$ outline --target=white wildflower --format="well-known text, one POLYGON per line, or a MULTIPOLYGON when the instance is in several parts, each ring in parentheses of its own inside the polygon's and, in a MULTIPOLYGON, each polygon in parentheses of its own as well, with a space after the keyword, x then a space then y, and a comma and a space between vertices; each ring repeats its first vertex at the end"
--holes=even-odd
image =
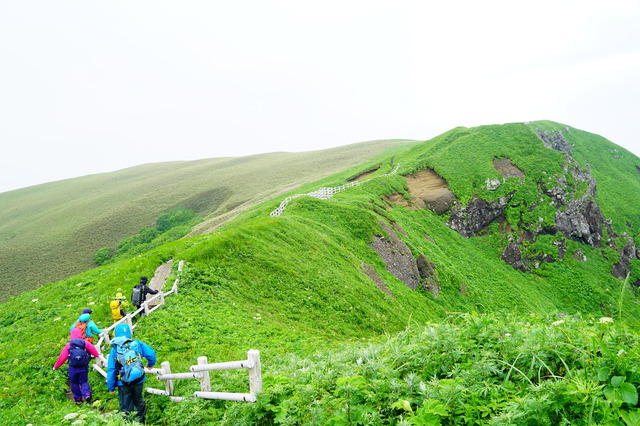
POLYGON ((38 302, 38 301, 37 297, 36 299, 32 299, 32 302, 38 302))
POLYGON ((75 285, 80 286, 82 285, 82 283, 78 283, 75 285))
POLYGON ((603 324, 609 324, 614 322, 614 320, 612 318, 608 317, 601 317, 599 320, 600 323, 603 324))
POLYGON ((95 305, 95 302, 89 302, 88 305, 95 305))
POLYGON ((562 320, 559 320, 552 323, 553 326, 557 326, 562 324, 566 321, 562 320))
POLYGON ((57 321, 61 320, 61 317, 58 317, 53 320, 53 321, 57 321))
POLYGON ((70 420, 75 418, 80 414, 74 412, 67 414, 64 418, 64 420, 70 420))
POLYGON ((505 337, 510 337, 513 335, 510 333, 505 333, 505 337))
POLYGON ((73 425, 79 425, 85 423, 85 421, 81 419, 79 419, 70 424, 73 425))

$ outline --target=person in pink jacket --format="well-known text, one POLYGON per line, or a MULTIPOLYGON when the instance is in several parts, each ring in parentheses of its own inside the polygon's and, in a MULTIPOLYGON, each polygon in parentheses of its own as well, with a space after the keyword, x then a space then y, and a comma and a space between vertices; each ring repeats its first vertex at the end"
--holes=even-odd
POLYGON ((95 347, 90 343, 83 340, 82 332, 75 327, 70 334, 70 341, 66 344, 53 368, 55 370, 64 364, 68 360, 68 370, 70 387, 76 404, 81 405, 82 401, 89 402, 92 395, 88 379, 88 366, 91 356, 98 357, 102 356, 95 347))

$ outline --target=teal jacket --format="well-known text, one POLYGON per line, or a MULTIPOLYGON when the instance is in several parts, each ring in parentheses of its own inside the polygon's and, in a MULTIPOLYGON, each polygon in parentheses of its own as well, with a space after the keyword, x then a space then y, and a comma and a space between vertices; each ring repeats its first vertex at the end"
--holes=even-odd
POLYGON ((79 316, 78 320, 72 324, 70 328, 70 332, 74 328, 76 323, 79 321, 83 323, 87 323, 87 325, 84 337, 94 337, 94 335, 97 335, 103 331, 97 327, 93 320, 90 319, 90 314, 83 314, 79 316))

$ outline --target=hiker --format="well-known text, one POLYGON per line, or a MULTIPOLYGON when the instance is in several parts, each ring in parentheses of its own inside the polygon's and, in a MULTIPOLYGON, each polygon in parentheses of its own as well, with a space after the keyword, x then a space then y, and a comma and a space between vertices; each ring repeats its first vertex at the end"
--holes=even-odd
POLYGON ((114 300, 118 300, 121 302, 121 306, 123 309, 127 309, 129 306, 126 296, 125 296, 120 292, 122 291, 121 288, 117 288, 117 293, 114 300))
POLYGON ((85 308, 82 312, 77 321, 70 327, 70 331, 74 328, 78 328, 82 331, 83 339, 89 343, 93 343, 94 339, 94 335, 100 334, 103 330, 99 329, 92 319, 91 321, 90 315, 93 311, 89 308, 85 308))
POLYGON ((65 346, 61 352, 57 361, 53 367, 54 370, 58 369, 66 361, 68 361, 68 371, 70 387, 76 404, 81 405, 83 400, 89 403, 92 395, 88 379, 88 365, 92 356, 102 358, 101 354, 98 351, 92 344, 83 340, 80 328, 72 328, 70 335, 70 341, 65 346))
POLYGON ((116 298, 110 302, 110 306, 112 318, 114 322, 115 323, 119 321, 121 319, 126 315, 126 313, 122 307, 122 302, 121 300, 116 298))
POLYGON ((152 294, 154 295, 158 293, 158 290, 154 290, 147 286, 148 279, 146 276, 142 276, 139 283, 133 288, 132 293, 131 301, 132 305, 136 308, 136 310, 140 308, 142 304, 145 300, 147 294, 152 294))
POLYGON ((145 378, 145 368, 141 360, 146 357, 148 370, 156 364, 156 355, 154 350, 149 346, 137 340, 131 339, 131 330, 128 324, 123 323, 115 326, 115 337, 111 342, 112 347, 108 358, 107 377, 107 389, 113 395, 117 386, 120 410, 128 419, 135 408, 137 412, 136 420, 144 424, 146 407, 143 397, 143 390, 145 378))

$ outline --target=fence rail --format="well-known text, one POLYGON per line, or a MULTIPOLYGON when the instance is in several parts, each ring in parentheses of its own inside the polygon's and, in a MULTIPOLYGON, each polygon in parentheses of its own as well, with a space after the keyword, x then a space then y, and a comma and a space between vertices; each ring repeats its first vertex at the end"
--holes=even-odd
MULTIPOLYGON (((164 382, 165 386, 164 390, 152 388, 146 388, 147 392, 158 395, 167 396, 173 401, 179 402, 189 398, 185 397, 174 396, 174 380, 198 379, 200 383, 200 391, 194 392, 193 397, 205 399, 212 399, 251 402, 256 402, 256 394, 262 390, 262 384, 260 358, 259 350, 248 350, 247 355, 247 360, 224 362, 209 364, 207 357, 199 357, 197 365, 190 366, 190 372, 180 373, 172 373, 169 361, 162 362, 162 368, 145 369, 148 374, 157 374, 157 379, 164 382), (211 392, 209 371, 230 370, 233 369, 249 369, 249 393, 211 392)), ((157 309, 165 303, 165 296, 178 293, 179 275, 174 282, 171 290, 165 293, 160 290, 158 294, 145 301, 139 309, 121 319, 102 331, 99 339, 95 346, 102 353, 102 344, 109 344, 111 340, 109 334, 118 324, 127 323, 132 330, 135 326, 131 319, 137 315, 147 315, 157 309), (149 307, 156 302, 155 306, 149 307)), ((104 369, 108 364, 108 357, 96 358, 93 369, 106 378, 107 374, 104 369)), ((180 261, 177 271, 181 272, 184 262, 180 261)))
MULTIPOLYGON (((132 331, 136 326, 133 322, 133 318, 138 315, 147 315, 159 308, 165 303, 165 297, 171 294, 177 294, 180 276, 178 276, 172 286, 171 290, 165 293, 161 290, 151 298, 144 301, 140 308, 132 313, 128 313, 124 317, 105 329, 99 334, 99 338, 95 346, 101 353, 103 349, 103 344, 109 345, 111 341, 109 334, 118 324, 127 323, 132 331)), ((96 358, 93 368, 106 378, 106 373, 103 368, 107 366, 108 359, 103 357, 102 359, 96 358)), ((185 262, 181 260, 178 265, 178 272, 181 272, 185 262)))
POLYGON ((398 164, 393 171, 376 177, 373 177, 364 181, 355 181, 347 183, 337 187, 322 187, 315 191, 304 194, 298 194, 285 198, 278 207, 270 213, 270 216, 280 216, 291 200, 303 196, 309 196, 320 199, 329 199, 339 192, 352 187, 361 185, 361 184, 377 178, 388 176, 394 174, 398 171, 400 164, 398 164))
POLYGON ((213 399, 246 402, 255 402, 257 393, 262 391, 262 380, 261 373, 260 354, 258 350, 249 350, 247 353, 247 360, 216 363, 209 364, 207 357, 203 356, 198 358, 198 364, 190 366, 190 372, 182 373, 171 373, 170 365, 168 361, 162 363, 162 368, 150 370, 148 372, 157 374, 157 379, 165 382, 165 389, 147 388, 147 392, 158 395, 168 396, 172 401, 181 401, 188 398, 174 396, 174 380, 197 379, 200 381, 200 391, 193 392, 193 397, 205 399, 213 399), (212 392, 211 389, 209 371, 231 370, 232 369, 249 369, 249 393, 212 392))

